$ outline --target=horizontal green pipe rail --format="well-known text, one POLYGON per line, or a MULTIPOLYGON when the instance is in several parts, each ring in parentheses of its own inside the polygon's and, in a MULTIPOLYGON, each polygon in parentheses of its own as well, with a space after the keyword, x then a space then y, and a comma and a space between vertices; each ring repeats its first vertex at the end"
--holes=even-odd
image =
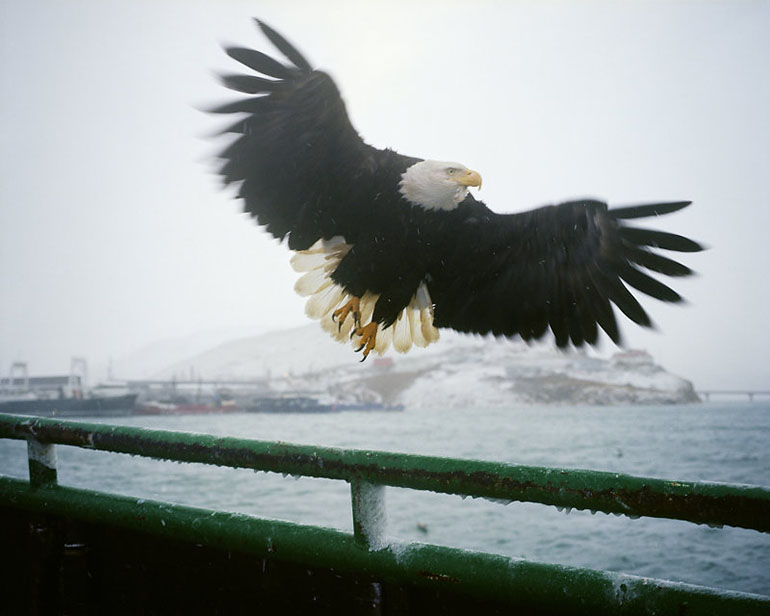
POLYGON ((38 512, 43 511, 93 523, 110 525, 275 559, 369 575, 386 582, 413 584, 507 603, 538 612, 595 615, 667 614, 760 615, 770 611, 770 597, 719 590, 622 574, 525 561, 519 559, 419 543, 391 544, 375 551, 363 549, 353 536, 339 531, 255 518, 241 514, 227 513, 57 486, 33 488, 25 481, 0 477, 0 505, 38 512))
POLYGON ((0 438, 33 439, 41 443, 54 443, 184 462, 193 462, 290 474, 370 483, 505 501, 526 501, 564 507, 627 515, 676 519, 719 526, 726 525, 770 532, 770 490, 759 487, 697 482, 681 482, 586 470, 558 469, 416 455, 310 446, 78 422, 0 415, 0 438))

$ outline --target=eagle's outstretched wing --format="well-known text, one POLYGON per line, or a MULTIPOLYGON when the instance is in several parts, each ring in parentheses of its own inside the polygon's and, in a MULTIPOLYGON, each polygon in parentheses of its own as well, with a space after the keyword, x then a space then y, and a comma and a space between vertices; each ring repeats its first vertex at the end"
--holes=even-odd
POLYGON ((690 202, 664 203, 609 209, 605 203, 589 200, 571 202, 516 214, 502 215, 493 213, 483 205, 469 200, 456 210, 444 231, 453 233, 455 241, 445 245, 441 266, 430 272, 428 287, 435 306, 435 325, 460 331, 509 336, 519 335, 526 340, 539 338, 550 328, 559 347, 596 342, 600 326, 616 344, 621 340, 612 305, 616 306, 631 320, 643 326, 652 326, 648 315, 624 283, 652 297, 669 302, 683 300, 675 291, 648 275, 643 269, 670 276, 686 276, 692 273, 689 268, 655 252, 654 248, 684 252, 701 251, 700 245, 682 236, 627 225, 624 220, 665 214, 682 209, 690 202))
POLYGON ((308 249, 317 239, 340 235, 353 243, 379 194, 393 191, 405 169, 419 160, 402 156, 390 150, 380 150, 366 144, 351 125, 338 89, 328 74, 313 69, 306 59, 279 34, 262 22, 257 21, 262 31, 292 64, 286 65, 258 51, 237 47, 226 48, 226 54, 261 75, 225 75, 221 78, 227 87, 252 96, 209 110, 216 113, 246 115, 221 132, 239 135, 219 156, 226 161, 220 170, 226 184, 241 182, 238 195, 244 199, 245 209, 275 237, 282 239, 288 235, 289 247, 294 250, 308 249))

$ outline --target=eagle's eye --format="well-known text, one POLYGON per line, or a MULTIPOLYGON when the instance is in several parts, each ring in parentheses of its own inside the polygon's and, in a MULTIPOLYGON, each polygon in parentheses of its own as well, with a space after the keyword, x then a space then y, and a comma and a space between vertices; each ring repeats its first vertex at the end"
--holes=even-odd
POLYGON ((453 175, 456 170, 453 168, 448 168, 447 171, 448 175, 453 175))

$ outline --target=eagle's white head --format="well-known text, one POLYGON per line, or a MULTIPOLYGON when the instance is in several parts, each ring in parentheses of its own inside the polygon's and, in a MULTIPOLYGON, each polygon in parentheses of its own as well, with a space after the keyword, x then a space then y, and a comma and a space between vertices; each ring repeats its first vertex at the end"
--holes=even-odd
POLYGON ((473 186, 481 188, 482 179, 479 173, 469 169, 460 163, 426 160, 417 163, 408 168, 401 176, 400 189, 401 194, 411 203, 427 209, 435 209, 450 210, 455 208, 467 195, 469 187, 473 186))

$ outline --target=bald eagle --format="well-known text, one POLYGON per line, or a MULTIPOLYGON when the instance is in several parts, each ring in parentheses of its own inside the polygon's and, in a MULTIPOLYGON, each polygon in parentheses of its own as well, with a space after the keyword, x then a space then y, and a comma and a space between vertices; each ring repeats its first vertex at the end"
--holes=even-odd
POLYGON ((316 69, 279 33, 256 19, 263 33, 289 61, 283 63, 255 50, 232 46, 224 51, 258 75, 226 74, 220 78, 229 89, 252 95, 210 110, 219 114, 238 114, 238 121, 221 131, 238 136, 219 156, 225 161, 219 170, 226 185, 238 183, 245 210, 279 240, 288 239, 294 269, 302 273, 294 289, 308 298, 305 311, 338 340, 351 340, 364 359, 373 351, 384 352, 391 344, 399 353, 437 341, 440 328, 530 340, 540 338, 550 329, 558 346, 596 344, 600 328, 618 345, 621 339, 612 304, 638 325, 651 327, 651 320, 625 284, 665 302, 681 302, 681 296, 643 270, 671 276, 688 276, 692 270, 652 249, 691 252, 703 250, 699 244, 679 235, 629 226, 625 220, 668 214, 688 206, 688 200, 609 209, 602 201, 585 199, 513 214, 497 214, 469 194, 469 188, 482 186, 481 174, 459 163, 425 160, 373 147, 364 142, 351 124, 338 89, 329 75, 316 69))

